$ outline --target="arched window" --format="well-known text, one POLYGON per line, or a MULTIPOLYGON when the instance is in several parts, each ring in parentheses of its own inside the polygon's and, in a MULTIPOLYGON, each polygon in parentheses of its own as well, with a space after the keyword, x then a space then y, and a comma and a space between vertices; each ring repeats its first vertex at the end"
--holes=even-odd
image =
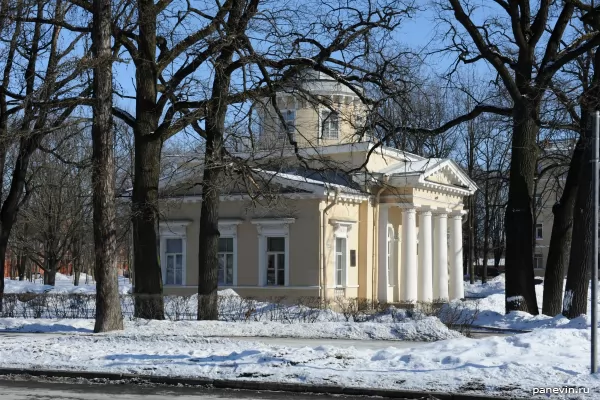
POLYGON ((387 267, 388 285, 393 287, 394 277, 394 267, 393 269, 394 263, 394 231, 393 227, 389 226, 388 228, 387 247, 387 267))

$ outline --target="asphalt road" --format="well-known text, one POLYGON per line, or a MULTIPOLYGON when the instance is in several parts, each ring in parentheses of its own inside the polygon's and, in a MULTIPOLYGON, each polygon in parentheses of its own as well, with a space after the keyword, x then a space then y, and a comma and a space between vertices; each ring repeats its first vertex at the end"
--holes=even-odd
POLYGON ((358 397, 350 397, 270 392, 233 391, 178 387, 102 384, 60 383, 28 380, 4 381, 0 380, 0 399, 5 400, 162 400, 166 399, 185 400, 277 400, 281 399, 300 400, 326 400, 341 399, 352 400, 365 399, 358 397))

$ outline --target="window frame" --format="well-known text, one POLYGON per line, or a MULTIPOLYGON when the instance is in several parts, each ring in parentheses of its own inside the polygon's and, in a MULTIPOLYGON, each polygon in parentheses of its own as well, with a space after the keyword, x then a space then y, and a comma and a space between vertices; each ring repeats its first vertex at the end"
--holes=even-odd
POLYGON ((289 280, 287 276, 286 259, 287 251, 289 251, 287 244, 286 246, 287 239, 283 236, 267 236, 266 239, 267 246, 266 251, 266 259, 267 263, 265 267, 266 269, 266 279, 265 286, 272 287, 276 287, 287 286, 286 283, 289 280), (284 247, 283 250, 269 250, 268 245, 270 239, 283 239, 284 243, 284 247), (274 284, 269 284, 268 280, 269 270, 269 260, 272 255, 274 259, 274 284), (283 269, 284 276, 284 280, 280 283, 278 278, 279 276, 279 271, 283 269), (279 265, 280 255, 283 255, 284 264, 283 267, 279 265))
POLYGON ((219 239, 220 238, 229 238, 233 239, 233 283, 231 284, 223 285, 219 284, 218 287, 230 287, 238 285, 238 242, 237 238, 238 232, 238 226, 244 221, 240 219, 223 219, 218 221, 218 227, 220 235, 219 239))
POLYGON ((340 134, 340 123, 339 112, 328 109, 321 109, 319 114, 320 128, 320 138, 323 140, 339 140, 340 134), (332 135, 332 126, 334 120, 336 124, 335 136, 332 135), (336 118, 332 118, 333 115, 336 118), (324 133, 327 131, 327 135, 324 133), (327 129, 325 129, 327 125, 327 129))
POLYGON ((536 222, 535 229, 535 236, 536 240, 543 240, 543 223, 536 222))
POLYGON ((288 133, 292 135, 294 139, 296 131, 297 111, 296 109, 287 108, 285 109, 281 109, 279 110, 285 121, 285 125, 280 127, 278 131, 278 135, 279 139, 283 139, 288 137, 288 133), (290 120, 287 116, 291 115, 294 117, 290 120))
POLYGON ((267 288, 278 288, 290 286, 290 224, 295 223, 295 218, 275 218, 273 219, 255 219, 250 222, 256 226, 258 237, 258 279, 257 286, 267 288), (285 251, 284 260, 284 286, 267 285, 267 270, 268 266, 267 245, 267 237, 282 237, 285 239, 284 246, 285 251))
POLYGON ((183 237, 165 237, 165 249, 164 256, 165 262, 164 281, 166 286, 183 286, 185 283, 184 276, 184 272, 185 267, 184 258, 185 250, 183 237), (173 253, 167 252, 168 247, 167 242, 170 240, 177 240, 181 241, 181 252, 173 253), (174 279, 174 283, 168 283, 168 272, 169 258, 173 256, 174 279), (176 275, 177 263, 177 256, 181 256, 181 283, 177 283, 176 275))
POLYGON ((159 256, 162 279, 165 287, 181 287, 187 285, 187 227, 192 221, 164 221, 159 223, 159 256), (166 284, 167 280, 167 239, 182 239, 182 280, 181 284, 166 284))
POLYGON ((348 256, 349 247, 348 246, 348 240, 347 236, 337 235, 339 236, 335 236, 334 252, 335 258, 334 275, 334 279, 335 287, 341 288, 347 286, 348 256), (338 263, 339 259, 338 256, 341 256, 343 263, 341 270, 341 280, 342 281, 338 282, 338 270, 340 269, 338 263), (338 240, 343 241, 344 244, 342 252, 338 247, 338 240))
POLYGON ((544 262, 543 254, 539 253, 535 253, 534 256, 534 261, 535 263, 534 268, 537 269, 544 269, 544 265, 543 260, 544 262), (538 260, 541 260, 541 266, 538 267, 538 260))
MULTIPOLYGON (((223 256, 225 260, 223 266, 227 269, 227 260, 228 256, 231 256, 232 262, 232 268, 231 275, 232 279, 231 283, 223 282, 217 282, 219 287, 224 286, 222 287, 229 286, 234 286, 235 281, 234 274, 236 261, 235 250, 235 241, 234 237, 230 236, 225 236, 221 235, 219 238, 219 242, 221 239, 226 240, 232 240, 232 251, 218 251, 218 255, 219 263, 222 256, 223 256)), ((226 271, 225 270, 223 274, 225 282, 227 276, 226 271)))
MULTIPOLYGON (((350 273, 349 266, 351 243, 351 232, 357 221, 351 220, 346 220, 333 217, 329 219, 329 223, 333 228, 333 242, 329 242, 327 246, 330 257, 333 257, 333 272, 334 276, 333 285, 328 285, 328 287, 337 288, 345 288, 349 287, 348 281, 350 273), (337 285, 337 238, 341 238, 346 240, 345 246, 346 245, 344 257, 345 261, 345 268, 343 272, 343 285, 337 285), (330 254, 333 249, 333 255, 330 254)), ((330 263, 328 268, 331 268, 330 263)))

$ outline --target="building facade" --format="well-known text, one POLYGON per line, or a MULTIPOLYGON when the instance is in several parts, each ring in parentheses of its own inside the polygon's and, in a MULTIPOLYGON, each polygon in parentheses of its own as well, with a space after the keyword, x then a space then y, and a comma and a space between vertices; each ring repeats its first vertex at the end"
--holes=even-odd
POLYGON ((535 276, 544 277, 549 250, 554 216, 552 208, 560 199, 566 179, 570 158, 575 148, 576 141, 572 139, 563 139, 540 144, 541 152, 538 163, 538 173, 534 187, 534 206, 533 210, 534 220, 534 237, 535 241, 534 264, 535 276))
MULTIPOLYGON (((353 93, 329 80, 313 75, 307 86, 311 91, 330 100, 326 107, 297 98, 298 94, 283 94, 278 100, 279 109, 283 106, 284 126, 271 116, 267 105, 261 112, 262 127, 260 141, 264 152, 254 159, 276 159, 281 168, 272 170, 256 167, 254 173, 279 189, 277 204, 265 204, 241 190, 222 190, 219 214, 219 289, 230 288, 242 296, 263 297, 318 297, 329 300, 339 297, 359 298, 389 302, 408 302, 456 299, 463 297, 462 225, 465 218, 464 198, 474 193, 476 186, 453 160, 447 159, 429 159, 372 143, 359 134, 364 110, 353 93), (300 147, 298 153, 284 146, 277 152, 268 151, 275 145, 287 143, 291 134, 300 147), (305 162, 297 162, 299 155, 305 162)), ((189 173, 170 186, 178 186, 162 198, 163 219, 160 224, 160 254, 165 294, 189 294, 197 292, 198 276, 198 249, 201 195, 197 185, 202 173, 189 173)))

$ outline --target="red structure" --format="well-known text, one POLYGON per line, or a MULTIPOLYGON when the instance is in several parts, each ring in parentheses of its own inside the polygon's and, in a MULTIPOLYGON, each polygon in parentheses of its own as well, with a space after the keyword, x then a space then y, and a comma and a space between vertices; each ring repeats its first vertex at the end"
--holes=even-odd
MULTIPOLYGON (((13 271, 12 266, 13 259, 10 253, 7 253, 4 267, 4 278, 18 277, 17 270, 13 271)), ((127 275, 129 271, 129 262, 128 258, 125 253, 125 255, 119 257, 118 262, 118 275, 120 276, 127 275)), ((64 263, 64 262, 60 264, 57 272, 64 275, 73 276, 73 264, 70 262, 64 263)), ((44 275, 44 271, 30 262, 29 265, 34 267, 33 273, 42 276, 44 275)))

